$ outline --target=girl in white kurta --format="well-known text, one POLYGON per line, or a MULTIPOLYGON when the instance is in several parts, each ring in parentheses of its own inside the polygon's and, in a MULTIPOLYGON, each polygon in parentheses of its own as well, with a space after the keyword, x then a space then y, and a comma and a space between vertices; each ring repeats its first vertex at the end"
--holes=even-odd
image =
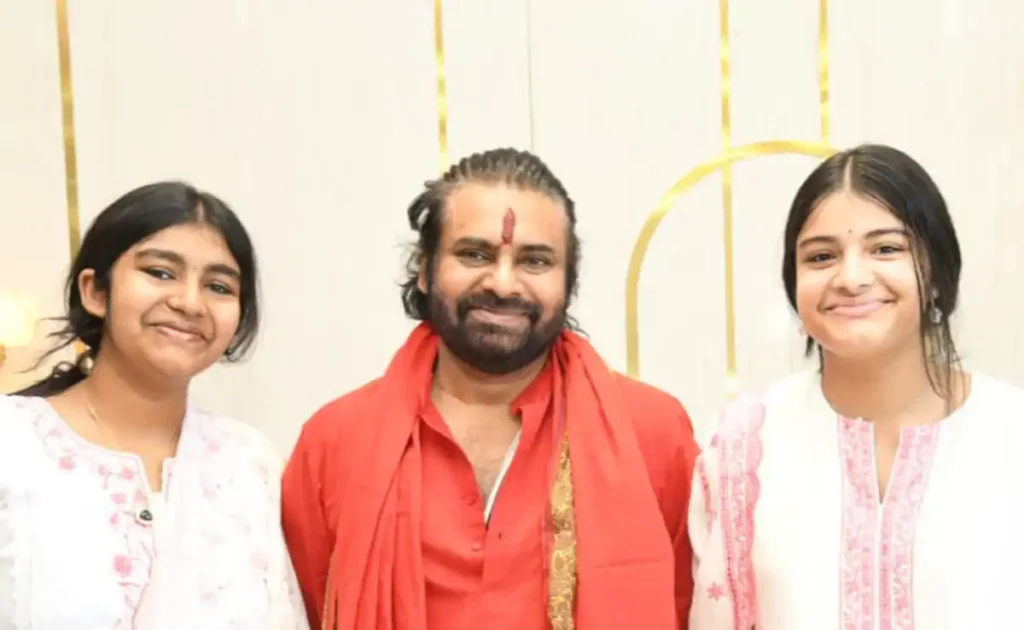
POLYGON ((960 369, 947 321, 956 304, 961 260, 955 232, 940 193, 923 169, 907 155, 888 147, 864 146, 838 154, 818 167, 797 193, 786 227, 783 278, 790 301, 810 339, 808 353, 820 356, 822 368, 791 376, 761 394, 730 402, 713 425, 696 468, 688 524, 695 555, 690 630, 999 630, 1024 627, 1020 598, 1024 590, 1024 502, 1018 498, 1024 483, 1024 392, 1010 385, 960 369))
POLYGON ((265 438, 247 425, 190 408, 186 416, 175 457, 164 461, 163 492, 152 493, 139 457, 88 442, 74 432, 44 398, 0 395, 0 630, 113 630, 121 627, 148 630, 304 629, 305 615, 281 533, 279 502, 280 461, 265 438))
POLYGON ((160 182, 130 191, 101 212, 85 235, 66 282, 65 327, 55 333, 59 341, 54 351, 79 340, 88 347, 74 364, 59 364, 51 375, 15 395, 0 396, 0 630, 307 630, 308 624, 280 524, 279 492, 282 463, 264 436, 244 424, 196 409, 188 403, 190 380, 218 361, 238 359, 255 338, 258 320, 256 260, 248 234, 235 214, 220 199, 179 182, 160 182))
POLYGON ((836 414, 822 394, 820 375, 812 371, 785 379, 757 398, 741 399, 727 406, 698 464, 690 511, 690 532, 697 559, 691 630, 910 630, 986 630, 1024 627, 1019 601, 1024 588, 1024 538, 1020 533, 1024 503, 1016 498, 1024 486, 1024 395, 1020 390, 983 375, 973 374, 971 392, 961 407, 941 422, 902 428, 899 448, 883 501, 878 494, 873 423, 836 414))

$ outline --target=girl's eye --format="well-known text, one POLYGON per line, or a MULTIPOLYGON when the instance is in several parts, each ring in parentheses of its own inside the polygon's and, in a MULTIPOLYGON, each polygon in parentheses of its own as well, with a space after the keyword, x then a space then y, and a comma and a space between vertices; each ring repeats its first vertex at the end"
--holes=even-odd
POLYGON ((166 270, 159 268, 148 268, 143 271, 155 278, 163 280, 169 280, 174 278, 172 273, 166 270))

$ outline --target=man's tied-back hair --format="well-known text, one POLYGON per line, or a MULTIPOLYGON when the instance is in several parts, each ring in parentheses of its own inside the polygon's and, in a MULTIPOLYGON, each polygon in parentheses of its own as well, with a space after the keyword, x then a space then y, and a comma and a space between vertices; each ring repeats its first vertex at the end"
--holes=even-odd
MULTIPOLYGON (((580 256, 579 240, 576 234, 575 205, 560 181, 540 158, 531 153, 508 148, 503 148, 470 155, 452 166, 440 178, 426 182, 424 191, 415 198, 408 208, 407 214, 410 227, 418 234, 417 242, 407 261, 407 276, 402 285, 402 300, 405 312, 412 319, 421 321, 427 318, 428 302, 426 294, 419 290, 418 281, 423 265, 428 279, 432 278, 433 266, 441 238, 442 212, 452 193, 461 185, 469 183, 500 184, 541 193, 562 204, 568 216, 568 234, 566 270, 566 309, 576 293, 580 256)), ((568 326, 575 329, 575 322, 567 317, 568 326)))

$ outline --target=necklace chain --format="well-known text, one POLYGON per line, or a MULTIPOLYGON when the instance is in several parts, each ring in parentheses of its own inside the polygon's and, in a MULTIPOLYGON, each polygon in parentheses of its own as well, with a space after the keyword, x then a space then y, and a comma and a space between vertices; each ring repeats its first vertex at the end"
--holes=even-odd
MULTIPOLYGON (((100 417, 92 403, 91 399, 86 388, 84 392, 87 411, 96 426, 98 436, 102 442, 108 442, 117 452, 122 450, 115 441, 109 439, 104 430, 100 417)), ((146 523, 152 522, 153 518, 153 514, 150 509, 151 495, 148 482, 144 482, 144 493, 143 491, 145 501, 144 506, 137 514, 137 518, 146 523)), ((146 474, 144 470, 139 472, 145 477, 146 474)))
POLYGON ((87 411, 96 428, 98 436, 102 443, 109 443, 114 449, 120 451, 121 449, 115 440, 111 440, 110 437, 104 429, 100 417, 92 403, 91 398, 86 388, 84 391, 87 411))

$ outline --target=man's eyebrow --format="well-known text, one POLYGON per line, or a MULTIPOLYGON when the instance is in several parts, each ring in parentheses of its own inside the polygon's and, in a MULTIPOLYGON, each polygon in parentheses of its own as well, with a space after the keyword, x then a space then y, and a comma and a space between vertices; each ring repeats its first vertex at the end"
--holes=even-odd
MULTIPOLYGON (((456 240, 452 245, 453 249, 472 248, 488 251, 498 250, 500 245, 479 237, 463 237, 456 240)), ((513 248, 518 252, 525 253, 544 254, 555 255, 556 251, 552 246, 542 243, 524 243, 513 248)))

